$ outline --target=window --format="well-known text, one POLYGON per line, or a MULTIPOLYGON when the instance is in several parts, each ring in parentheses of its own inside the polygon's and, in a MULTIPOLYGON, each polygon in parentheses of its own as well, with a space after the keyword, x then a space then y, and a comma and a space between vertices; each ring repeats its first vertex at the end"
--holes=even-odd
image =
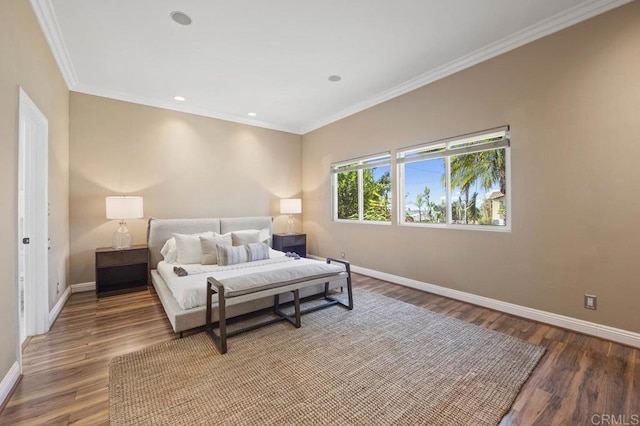
POLYGON ((390 168, 390 152, 374 156, 333 164, 331 168, 333 195, 333 219, 341 221, 391 223, 391 191, 390 168))
POLYGON ((509 148, 509 127, 494 129, 409 148, 399 150, 397 154, 399 193, 399 218, 400 224, 419 224, 440 226, 469 227, 492 229, 510 229, 509 148))

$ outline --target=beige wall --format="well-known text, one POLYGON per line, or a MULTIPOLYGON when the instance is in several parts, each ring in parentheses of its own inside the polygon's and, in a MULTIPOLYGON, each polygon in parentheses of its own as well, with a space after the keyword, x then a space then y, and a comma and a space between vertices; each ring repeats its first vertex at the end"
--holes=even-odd
POLYGON ((51 210, 49 221, 49 230, 52 246, 49 258, 49 306, 53 307, 68 283, 68 235, 69 109, 69 93, 27 0, 13 0, 2 3, 0 15, 0 126, 0 192, 3 206, 0 210, 0 269, 3 276, 0 287, 0 379, 4 377, 17 358, 18 321, 17 304, 17 227, 18 87, 22 86, 34 102, 47 118, 49 125, 49 188, 48 193, 51 210), (57 281, 61 284, 60 294, 56 290, 57 281))
POLYGON ((353 264, 450 288, 633 331, 640 332, 638 263, 640 258, 639 220, 640 216, 640 166, 640 2, 635 2, 540 40, 303 136, 303 167, 304 229, 309 235, 310 252, 322 256, 338 255, 343 250, 353 264), (398 148, 502 125, 511 124, 512 149, 513 227, 510 233, 335 223, 331 221, 329 164, 360 156, 398 148), (582 307, 584 292, 598 295, 598 311, 589 311, 582 307))
MULTIPOLYGON (((279 215, 279 199, 301 194, 301 136, 182 113, 72 92, 70 102, 71 121, 70 126, 71 143, 70 200, 71 283, 94 282, 94 251, 96 247, 110 246, 112 234, 117 227, 117 222, 105 219, 105 196, 128 194, 144 196, 144 217, 168 218, 215 217, 270 215, 277 217, 273 229, 282 232, 286 227, 286 217, 279 215)), ((128 224, 136 243, 144 243, 146 236, 146 220, 129 220, 128 224)))

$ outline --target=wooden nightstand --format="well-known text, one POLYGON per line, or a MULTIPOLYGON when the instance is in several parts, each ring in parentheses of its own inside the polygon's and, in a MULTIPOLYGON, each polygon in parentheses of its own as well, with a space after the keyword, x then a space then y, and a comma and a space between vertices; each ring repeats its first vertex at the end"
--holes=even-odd
POLYGON ((273 234, 273 249, 285 252, 293 252, 297 253, 300 257, 306 257, 306 234, 273 234))
POLYGON ((146 245, 134 245, 130 249, 98 248, 95 252, 96 278, 96 293, 98 297, 135 291, 146 290, 148 283, 148 249, 146 245))

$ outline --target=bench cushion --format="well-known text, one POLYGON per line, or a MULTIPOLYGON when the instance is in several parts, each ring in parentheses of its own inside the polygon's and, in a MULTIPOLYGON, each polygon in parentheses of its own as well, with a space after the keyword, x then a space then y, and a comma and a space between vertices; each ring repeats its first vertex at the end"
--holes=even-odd
POLYGON ((259 272, 219 280, 224 288, 224 293, 225 297, 234 297, 304 281, 331 276, 346 270, 342 265, 324 263, 319 261, 311 263, 299 264, 295 260, 292 266, 275 270, 259 272))

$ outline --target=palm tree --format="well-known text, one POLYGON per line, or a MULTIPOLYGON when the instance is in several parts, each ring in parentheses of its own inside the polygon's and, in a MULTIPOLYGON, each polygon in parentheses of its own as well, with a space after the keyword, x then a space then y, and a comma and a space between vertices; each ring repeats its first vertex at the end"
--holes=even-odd
POLYGON ((475 224, 478 222, 480 214, 481 213, 476 204, 477 200, 478 192, 474 192, 466 207, 468 212, 468 219, 469 219, 475 224))
POLYGON ((426 211, 427 221, 431 221, 432 217, 432 212, 430 200, 430 188, 426 185, 423 192, 424 196, 425 204, 427 210, 426 211))
POLYGON ((501 193, 506 194, 506 166, 505 149, 495 149, 451 157, 451 169, 452 185, 462 189, 466 186, 471 187, 475 182, 479 182, 485 190, 489 190, 498 181, 501 193))
POLYGON ((417 194, 415 204, 418 210, 419 216, 419 222, 422 222, 422 209, 424 206, 425 201, 424 198, 423 194, 417 194))
MULTIPOLYGON (((452 187, 458 187, 464 195, 467 208, 469 208, 469 189, 477 182, 486 190, 490 190, 497 183, 499 183, 501 193, 506 195, 506 161, 504 149, 494 149, 492 150, 484 151, 460 155, 451 157, 450 169, 451 173, 452 187)), ((478 215, 475 206, 475 196, 472 198, 474 202, 474 210, 473 214, 478 215)), ((465 216, 465 223, 468 223, 468 218, 465 216)))
POLYGON ((446 209, 446 205, 442 204, 438 206, 435 202, 431 202, 429 207, 431 212, 432 212, 432 218, 435 223, 439 223, 444 221, 446 209))

